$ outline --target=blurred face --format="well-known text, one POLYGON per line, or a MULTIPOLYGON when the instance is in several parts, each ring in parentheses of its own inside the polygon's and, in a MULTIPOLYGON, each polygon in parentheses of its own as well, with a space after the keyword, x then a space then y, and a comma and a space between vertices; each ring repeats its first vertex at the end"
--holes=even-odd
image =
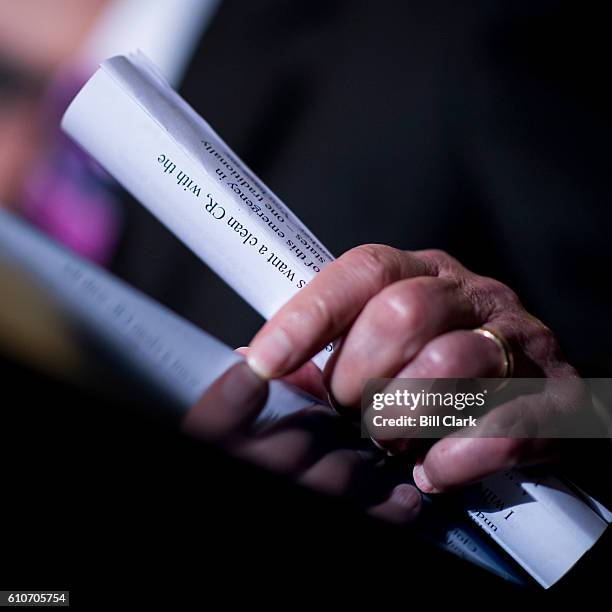
POLYGON ((100 10, 109 0, 0 0, 0 206, 9 204, 17 198, 20 187, 37 153, 41 149, 45 135, 44 122, 41 100, 45 84, 55 70, 74 56, 100 10))
POLYGON ((9 0, 0 0, 0 57, 10 58, 14 61, 38 71, 47 72, 53 69, 67 59, 75 51, 95 19, 98 12, 109 0, 21 0, 17 2, 9 0))

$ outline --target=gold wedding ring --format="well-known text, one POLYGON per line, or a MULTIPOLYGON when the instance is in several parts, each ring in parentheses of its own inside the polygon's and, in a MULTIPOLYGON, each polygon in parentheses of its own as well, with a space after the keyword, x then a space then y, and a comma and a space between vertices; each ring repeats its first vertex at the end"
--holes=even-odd
POLYGON ((489 339, 495 343, 499 349, 502 357, 502 369, 499 378, 511 378, 514 371, 514 359, 512 349, 506 340, 499 334, 485 327, 481 327, 473 330, 474 333, 481 335, 489 339))

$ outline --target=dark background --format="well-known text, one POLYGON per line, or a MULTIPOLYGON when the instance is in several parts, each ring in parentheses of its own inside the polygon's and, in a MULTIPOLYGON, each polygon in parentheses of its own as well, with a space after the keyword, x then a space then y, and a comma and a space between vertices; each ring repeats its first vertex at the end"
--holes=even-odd
MULTIPOLYGON (((609 22, 597 5, 554 2, 404 2, 352 0, 225 0, 193 59, 182 89, 184 96, 335 254, 364 242, 380 242, 407 249, 444 248, 477 272, 494 276, 513 286, 530 310, 554 329, 571 362, 586 376, 609 376, 611 343, 608 232, 610 208, 609 22)), ((522 606, 539 601, 540 591, 522 591, 416 541, 409 533, 365 519, 352 508, 312 495, 183 438, 165 425, 142 417, 147 408, 59 384, 7 359, 3 364, 0 457, 3 475, 0 502, 3 506, 1 582, 20 588, 72 588, 74 603, 89 609, 96 598, 113 605, 119 596, 139 597, 177 608, 186 593, 204 608, 217 595, 222 606, 268 600, 293 607, 301 603, 386 606, 440 605, 493 606, 516 596, 522 606)), ((140 206, 126 198, 127 228, 112 270, 231 345, 247 344, 261 320, 140 206)), ((562 601, 571 591, 592 601, 608 593, 609 539, 551 593, 562 601)))
MULTIPOLYGON (((181 92, 196 109, 291 208, 335 255, 361 243, 378 242, 406 249, 439 248, 447 250, 474 271, 499 278, 515 289, 528 309, 555 331, 570 361, 587 376, 609 376, 611 343, 608 230, 611 218, 610 144, 611 140, 610 95, 607 79, 609 31, 601 4, 539 1, 535 2, 447 1, 411 2, 352 0, 261 0, 255 3, 226 0, 206 33, 188 71, 181 92)), ((137 203, 128 208, 128 232, 113 267, 118 273, 232 345, 246 345, 262 321, 137 203)))
POLYGON ((357 509, 345 503, 311 494, 267 473, 234 461, 210 448, 188 440, 167 426, 143 417, 149 406, 106 399, 42 376, 3 359, 5 405, 0 414, 0 464, 3 468, 1 505, 3 518, 0 574, 3 584, 12 589, 71 589, 71 604, 79 609, 112 608, 139 603, 169 609, 272 605, 290 609, 299 606, 403 607, 453 605, 486 607, 509 603, 526 606, 563 602, 570 595, 595 599, 608 596, 610 533, 557 585, 547 592, 536 586, 517 587, 418 540, 408 529, 401 529, 364 517, 357 509))

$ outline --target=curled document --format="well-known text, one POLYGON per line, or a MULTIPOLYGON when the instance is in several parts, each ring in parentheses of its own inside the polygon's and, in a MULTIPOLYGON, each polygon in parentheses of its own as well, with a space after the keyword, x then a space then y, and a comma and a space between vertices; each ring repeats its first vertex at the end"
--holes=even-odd
MULTIPOLYGON (((162 78, 155 67, 141 53, 130 57, 116 57, 104 62, 71 104, 63 118, 63 128, 117 180, 265 318, 270 317, 333 258, 301 221, 243 164, 215 132, 162 78)), ((495 476, 468 490, 461 502, 463 511, 542 586, 548 587, 560 579, 593 545, 608 526, 605 518, 574 489, 570 489, 559 478, 549 477, 535 481, 517 471, 495 476)), ((331 345, 316 358, 321 366, 333 349, 331 345)))
MULTIPOLYGON (((193 405, 212 382, 240 358, 234 351, 155 301, 94 265, 69 252, 17 218, 0 208, 0 269, 7 267, 16 271, 26 283, 35 285, 46 302, 70 327, 70 335, 95 340, 94 350, 112 354, 111 369, 128 369, 130 377, 136 375, 138 387, 154 394, 169 416, 180 418, 193 405)), ((463 520, 427 509, 418 533, 434 544, 503 578, 521 584, 522 578, 506 558, 463 520)), ((257 425, 262 425, 299 411, 312 404, 315 400, 283 382, 271 381, 268 400, 259 416, 257 425)))
MULTIPOLYGON (((13 267, 25 278, 34 281, 52 301, 53 305, 68 318, 73 327, 77 326, 103 349, 115 355, 118 363, 139 375, 143 385, 150 386, 163 396, 169 408, 182 415, 198 400, 211 383, 242 357, 218 340, 102 269, 75 256, 0 208, 0 262, 13 267)), ((269 422, 313 404, 314 400, 303 392, 280 381, 271 383, 267 402, 259 417, 262 422, 269 422)))
MULTIPOLYGON (((236 156, 212 129, 164 80, 155 67, 140 53, 131 58, 117 57, 107 60, 87 83, 67 110, 62 123, 64 130, 70 135, 216 273, 265 318, 269 318, 295 293, 304 286, 333 258, 303 224, 236 156)), ((322 365, 332 350, 331 345, 319 357, 318 364, 322 365)))

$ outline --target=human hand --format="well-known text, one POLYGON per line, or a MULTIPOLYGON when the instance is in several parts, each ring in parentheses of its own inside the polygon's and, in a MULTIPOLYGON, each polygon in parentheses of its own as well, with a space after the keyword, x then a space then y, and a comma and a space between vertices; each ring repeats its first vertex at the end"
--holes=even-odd
MULTIPOLYGON (((366 245, 352 249, 324 268, 318 275, 263 326, 251 343, 247 362, 264 379, 284 376, 300 367, 330 342, 342 337, 322 376, 337 404, 358 409, 363 381, 370 378, 479 378, 503 376, 509 367, 498 342, 473 331, 485 327, 504 340, 513 356, 515 375, 521 377, 576 377, 576 372, 563 358, 554 336, 545 325, 526 311, 513 291, 498 281, 474 274, 444 252, 434 250, 409 252, 382 245, 366 245)), ((543 461, 556 453, 555 444, 549 440, 522 438, 458 438, 446 437, 432 446, 414 468, 415 483, 425 492, 437 492, 480 479, 499 470, 543 461)))
MULTIPOLYGON (((268 384, 256 375, 243 361, 232 367, 211 385, 183 421, 183 431, 220 447, 229 453, 275 473, 281 474, 304 486, 328 495, 351 499, 370 514, 387 521, 402 524, 409 523, 419 514, 422 498, 416 488, 405 482, 405 473, 381 464, 380 457, 367 440, 363 440, 351 426, 325 406, 305 404, 305 408, 297 413, 260 427, 256 426, 256 420, 267 400, 268 384)), ((311 374, 307 369, 295 375, 303 381, 311 374)))

